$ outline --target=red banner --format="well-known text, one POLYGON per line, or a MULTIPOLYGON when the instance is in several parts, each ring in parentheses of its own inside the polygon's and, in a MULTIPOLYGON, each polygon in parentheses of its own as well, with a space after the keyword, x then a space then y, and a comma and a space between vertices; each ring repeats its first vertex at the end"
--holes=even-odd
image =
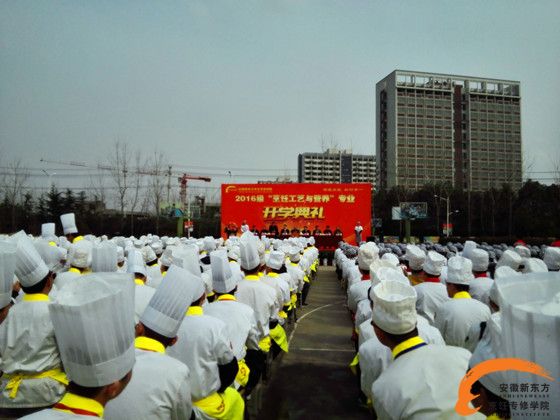
POLYGON ((284 228, 297 235, 308 229, 312 234, 317 229, 323 233, 330 230, 333 234, 339 228, 345 241, 355 243, 354 229, 358 221, 363 226, 362 241, 371 234, 371 184, 366 183, 348 184, 332 184, 295 183, 291 184, 222 184, 221 209, 221 231, 225 236, 226 230, 239 230, 245 220, 250 229, 269 232, 272 224, 276 224, 279 234, 284 228))

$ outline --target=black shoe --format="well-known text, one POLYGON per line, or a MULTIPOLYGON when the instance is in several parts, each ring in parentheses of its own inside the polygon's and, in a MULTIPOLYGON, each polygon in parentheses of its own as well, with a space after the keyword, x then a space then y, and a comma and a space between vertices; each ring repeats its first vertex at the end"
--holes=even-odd
POLYGON ((306 302, 302 303, 302 306, 308 306, 308 303, 304 303, 306 302))

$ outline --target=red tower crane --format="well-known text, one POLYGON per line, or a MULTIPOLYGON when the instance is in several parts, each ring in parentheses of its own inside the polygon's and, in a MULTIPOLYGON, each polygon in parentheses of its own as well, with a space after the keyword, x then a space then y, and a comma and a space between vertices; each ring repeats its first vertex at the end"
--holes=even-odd
POLYGON ((186 225, 187 231, 187 236, 190 237, 190 229, 192 225, 190 218, 190 202, 187 201, 187 186, 188 180, 198 180, 207 182, 211 182, 211 177, 197 176, 189 175, 183 172, 183 175, 178 178, 180 185, 180 195, 181 209, 184 213, 186 205, 187 209, 187 221, 186 225))

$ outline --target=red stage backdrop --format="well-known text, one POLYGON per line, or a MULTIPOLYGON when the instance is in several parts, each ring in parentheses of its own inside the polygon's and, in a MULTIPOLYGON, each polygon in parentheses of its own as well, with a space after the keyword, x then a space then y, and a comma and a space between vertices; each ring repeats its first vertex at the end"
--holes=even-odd
POLYGON ((221 233, 225 236, 225 228, 230 223, 235 223, 239 228, 245 219, 251 229, 254 225, 260 231, 264 229, 268 230, 272 221, 276 222, 279 232, 285 223, 290 230, 295 227, 301 231, 306 226, 312 232, 317 225, 322 232, 328 224, 333 233, 337 227, 341 228, 345 242, 355 243, 354 229, 356 222, 360 221, 364 229, 362 235, 363 240, 371 234, 371 184, 366 183, 344 184, 332 184, 294 183, 292 184, 222 184, 221 209, 221 233))

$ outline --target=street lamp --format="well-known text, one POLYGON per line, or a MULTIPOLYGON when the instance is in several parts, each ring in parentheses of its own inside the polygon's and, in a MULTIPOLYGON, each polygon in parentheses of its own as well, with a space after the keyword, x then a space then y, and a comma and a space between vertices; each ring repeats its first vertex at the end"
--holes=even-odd
POLYGON ((446 223, 447 227, 446 232, 446 236, 448 239, 449 235, 449 217, 452 212, 449 211, 450 203, 449 197, 447 198, 436 195, 434 195, 434 197, 445 201, 446 203, 446 223))

